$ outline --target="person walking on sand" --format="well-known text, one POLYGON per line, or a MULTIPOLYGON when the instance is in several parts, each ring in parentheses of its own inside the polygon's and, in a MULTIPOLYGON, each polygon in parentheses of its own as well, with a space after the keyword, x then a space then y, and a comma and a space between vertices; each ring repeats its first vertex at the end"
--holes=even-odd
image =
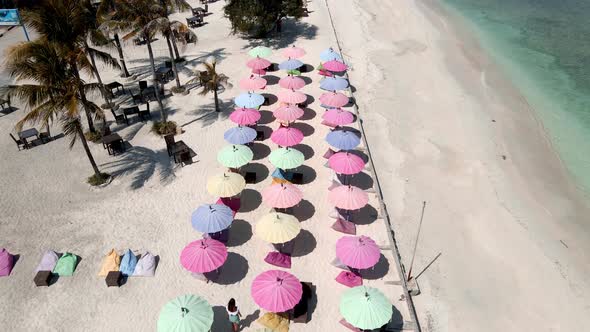
POLYGON ((228 303, 227 308, 227 312, 229 316, 229 320, 232 324, 232 326, 233 332, 238 332, 239 330, 239 326, 241 314, 237 306, 236 307, 235 299, 231 298, 228 303))

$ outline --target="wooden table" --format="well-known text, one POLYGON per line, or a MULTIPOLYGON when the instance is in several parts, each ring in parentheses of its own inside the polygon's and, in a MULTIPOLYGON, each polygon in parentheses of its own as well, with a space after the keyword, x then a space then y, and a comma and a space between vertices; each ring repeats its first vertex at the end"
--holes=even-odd
POLYGON ((137 106, 130 106, 132 107, 128 107, 122 108, 126 123, 129 124, 128 117, 128 115, 132 115, 135 114, 139 115, 139 107, 137 106))
POLYGON ((125 88, 124 88, 123 84, 120 83, 116 81, 114 82, 113 82, 106 84, 106 86, 113 94, 113 90, 116 89, 118 93, 120 91, 121 91, 125 92, 125 88))
POLYGON ((33 137, 34 135, 37 139, 39 138, 39 134, 36 128, 29 128, 18 133, 19 138, 23 141, 24 144, 26 149, 29 149, 30 147, 28 143, 27 138, 33 137))
POLYGON ((118 142, 123 145, 123 141, 121 137, 116 133, 114 133, 109 135, 102 137, 102 143, 104 148, 108 150, 109 155, 114 155, 115 153, 112 147, 113 144, 118 142))
POLYGON ((170 153, 173 155, 175 163, 179 163, 179 155, 184 152, 188 152, 189 148, 184 141, 181 140, 176 142, 172 145, 170 153))
POLYGON ((156 70, 156 74, 159 82, 166 82, 172 75, 173 77, 173 72, 171 68, 165 67, 161 67, 156 70))
POLYGON ((189 27, 196 27, 203 23, 203 19, 199 14, 198 16, 194 16, 192 17, 186 18, 187 22, 187 25, 189 25, 189 27))

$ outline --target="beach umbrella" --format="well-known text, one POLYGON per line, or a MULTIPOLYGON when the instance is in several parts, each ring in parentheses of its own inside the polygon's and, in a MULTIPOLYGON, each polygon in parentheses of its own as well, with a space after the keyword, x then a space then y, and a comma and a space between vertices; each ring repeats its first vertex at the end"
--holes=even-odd
POLYGON ((263 89, 267 86, 267 82, 264 78, 251 75, 250 77, 241 79, 239 82, 239 85, 241 89, 250 91, 259 89, 263 89))
POLYGON ((344 110, 340 108, 333 108, 326 111, 321 117, 327 122, 334 125, 339 126, 350 124, 354 122, 354 116, 351 112, 344 110))
POLYGON ((207 184, 207 189, 209 193, 215 196, 222 197, 231 197, 236 195, 240 193, 245 187, 245 179, 239 174, 231 172, 220 174, 209 178, 207 184))
POLYGON ((348 150, 353 149, 360 144, 360 137, 355 133, 351 131, 345 130, 335 130, 328 133, 325 140, 332 146, 338 149, 344 150, 348 150))
POLYGON ((278 94, 278 100, 281 102, 292 104, 297 104, 305 102, 307 99, 307 95, 301 92, 292 90, 282 89, 278 94))
POLYGON ((230 207, 222 204, 207 204, 199 206, 192 214, 191 219, 191 223, 194 229, 203 233, 216 233, 228 228, 231 224, 234 216, 234 214, 230 207))
POLYGON ((264 103, 265 99, 262 95, 254 93, 248 92, 247 93, 243 93, 239 95, 235 98, 234 102, 237 106, 247 108, 257 108, 264 103))
POLYGON ((182 251, 180 257, 181 265, 187 270, 194 273, 203 273, 210 272, 219 268, 226 261, 228 253, 226 247, 222 242, 209 238, 205 238, 189 243, 182 251))
POLYGON ((60 257, 55 266, 53 270, 53 273, 61 277, 64 276, 72 276, 74 272, 77 265, 77 260, 78 262, 77 256, 71 253, 66 252, 60 257))
POLYGON ((43 255, 41 260, 36 269, 35 268, 35 273, 41 271, 52 271, 57 263, 59 257, 55 251, 51 250, 47 250, 43 255))
POLYGON ((161 309, 157 324, 157 332, 183 332, 187 331, 194 332, 206 332, 210 331, 213 321, 214 316, 212 308, 206 300, 198 296, 192 295, 182 295, 169 302, 161 309))
POLYGON ((284 57, 296 59, 302 57, 306 54, 305 50, 301 48, 294 45, 290 46, 292 47, 285 48, 282 52, 282 54, 284 57))
POLYGON ((13 267, 14 261, 14 256, 8 252, 5 248, 1 248, 3 249, 0 249, 0 276, 6 276, 10 275, 11 272, 13 267))
POLYGON ((289 147, 294 146, 298 144, 303 140, 304 136, 302 132, 298 129, 293 127, 288 127, 280 126, 279 128, 273 131, 270 137, 273 142, 280 146, 289 147))
POLYGON ((255 129, 249 127, 245 127, 237 126, 239 127, 234 127, 227 130, 224 134, 224 139, 231 144, 246 144, 252 142, 256 138, 257 134, 255 129))
POLYGON ((282 121, 291 122, 296 120, 300 118, 304 115, 304 110, 295 105, 289 104, 281 106, 273 111, 273 116, 277 119, 282 121))
POLYGON ((365 167, 365 163, 362 158, 354 154, 347 152, 338 152, 331 156, 328 160, 329 165, 336 173, 343 174, 347 174, 347 175, 360 173, 365 167))
POLYGON ((295 238, 300 233, 301 229, 300 222, 294 216, 282 213, 274 212, 265 215, 257 222, 255 230, 256 235, 266 242, 278 244, 287 242, 295 238))
POLYGON ((330 60, 332 61, 328 61, 323 64, 323 68, 333 72, 342 72, 344 71, 349 67, 341 61, 337 60, 330 60))
POLYGON ((250 162, 253 158, 253 154, 252 150, 248 147, 244 145, 228 145, 221 149, 218 154, 217 159, 223 166, 230 168, 238 168, 245 165, 250 162))
POLYGON ((349 103, 349 97, 341 93, 330 92, 328 93, 323 93, 319 98, 321 104, 327 106, 337 108, 344 106, 349 103))
POLYGON ((285 77, 284 77, 279 80, 279 86, 282 88, 293 90, 297 90, 303 88, 306 84, 304 80, 301 77, 289 75, 285 77))
POLYGON ((328 199, 331 204, 338 208, 346 210, 355 210, 360 209, 367 205, 368 201, 368 194, 360 188, 354 186, 348 185, 341 185, 330 190, 328 195, 328 199))
POLYGON ((298 167, 302 165, 305 159, 304 155, 299 151, 295 149, 287 147, 288 148, 282 148, 272 151, 269 157, 271 164, 276 167, 282 169, 292 169, 298 167))
POLYGON ((337 77, 327 77, 323 79, 322 79, 320 83, 320 88, 322 89, 331 91, 342 90, 346 89, 349 85, 348 81, 346 79, 337 77))
POLYGON ((342 61, 342 59, 341 55, 336 52, 331 46, 330 48, 329 48, 325 50, 320 53, 320 60, 324 62, 332 61, 333 60, 337 60, 342 61))
POLYGON ((235 108, 235 110, 231 113, 229 117, 231 121, 239 125, 252 125, 256 124, 261 117, 261 115, 259 111, 255 109, 247 108, 235 108))
POLYGON ((272 50, 270 48, 262 46, 257 46, 249 51, 248 54, 252 57, 257 57, 264 58, 268 57, 272 54, 272 50))
POLYGON ((289 208, 294 206, 298 204, 303 198, 303 194, 300 189, 296 186, 290 183, 281 183, 272 185, 266 188, 262 192, 262 201, 266 204, 274 208, 289 208))
POLYGON ((303 66, 303 63, 300 61, 296 59, 290 59, 288 60, 283 62, 279 64, 279 69, 284 70, 294 70, 299 68, 303 66))
POLYGON ((125 253, 121 260, 121 263, 119 269, 124 276, 129 276, 133 275, 137 262, 137 258, 129 248, 125 253))
POLYGON ((377 289, 365 286, 358 286, 349 289, 343 293, 340 303, 340 312, 342 316, 347 322, 356 327, 365 330, 370 330, 379 328, 385 325, 391 320, 393 312, 393 307, 390 301, 386 298, 384 294, 377 289))
POLYGON ((252 283, 251 294, 257 305, 266 310, 272 312, 284 312, 296 306, 299 302, 303 293, 303 289, 300 281, 293 275, 287 272, 280 270, 268 270, 255 277, 252 283))
POLYGON ((258 56, 257 57, 248 61, 247 64, 248 67, 254 70, 259 70, 264 69, 270 66, 271 62, 265 59, 258 56))
POLYGON ((379 260, 381 255, 380 250, 374 240, 366 236, 363 235, 359 236, 344 236, 339 239, 336 244, 336 256, 344 265, 357 269, 367 269, 376 265, 379 260))

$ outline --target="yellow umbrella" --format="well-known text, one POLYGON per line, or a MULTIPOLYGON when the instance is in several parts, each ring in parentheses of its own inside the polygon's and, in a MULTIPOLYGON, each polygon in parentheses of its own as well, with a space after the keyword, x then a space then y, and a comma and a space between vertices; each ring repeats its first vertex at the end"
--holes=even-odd
POLYGON ((207 189, 209 193, 215 196, 224 197, 231 197, 236 195, 240 193, 245 187, 245 179, 239 174, 230 172, 226 172, 209 178, 207 184, 207 189))
POLYGON ((274 212, 276 213, 270 213, 262 217, 258 222, 255 230, 258 237, 270 243, 278 244, 288 242, 297 236, 301 230, 300 223, 295 217, 287 214, 274 212))

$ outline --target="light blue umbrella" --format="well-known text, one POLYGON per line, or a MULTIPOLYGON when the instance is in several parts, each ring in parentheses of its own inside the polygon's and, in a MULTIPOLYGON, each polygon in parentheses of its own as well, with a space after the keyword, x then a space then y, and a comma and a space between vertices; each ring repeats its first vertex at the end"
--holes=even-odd
POLYGON ((243 93, 236 97, 235 100, 235 104, 240 107, 248 108, 252 108, 256 109, 257 108, 264 103, 265 99, 262 95, 248 92, 249 93, 243 93))
POLYGON ((340 54, 339 54, 330 47, 322 52, 320 55, 320 57, 321 61, 326 62, 334 60, 342 61, 342 58, 340 54))
POLYGON ((228 228, 231 224, 233 219, 233 211, 227 206, 220 204, 206 204, 208 205, 203 205, 198 208, 192 213, 191 222, 194 229, 200 232, 207 233, 216 233, 228 228))
POLYGON ((327 78, 322 79, 320 83, 320 88, 326 90, 331 91, 342 90, 346 89, 349 85, 347 80, 343 78, 325 77, 327 78))
POLYGON ((279 64, 279 69, 284 70, 294 70, 299 68, 304 65, 302 62, 296 59, 290 59, 288 60, 283 62, 279 64))
POLYGON ((343 130, 334 130, 327 135, 325 140, 332 146, 338 149, 344 150, 348 150, 353 149, 360 144, 360 137, 355 133, 351 131, 343 130))
POLYGON ((224 134, 224 139, 231 144, 246 144, 252 142, 256 138, 257 134, 256 130, 252 128, 248 127, 234 127, 227 130, 224 134))

